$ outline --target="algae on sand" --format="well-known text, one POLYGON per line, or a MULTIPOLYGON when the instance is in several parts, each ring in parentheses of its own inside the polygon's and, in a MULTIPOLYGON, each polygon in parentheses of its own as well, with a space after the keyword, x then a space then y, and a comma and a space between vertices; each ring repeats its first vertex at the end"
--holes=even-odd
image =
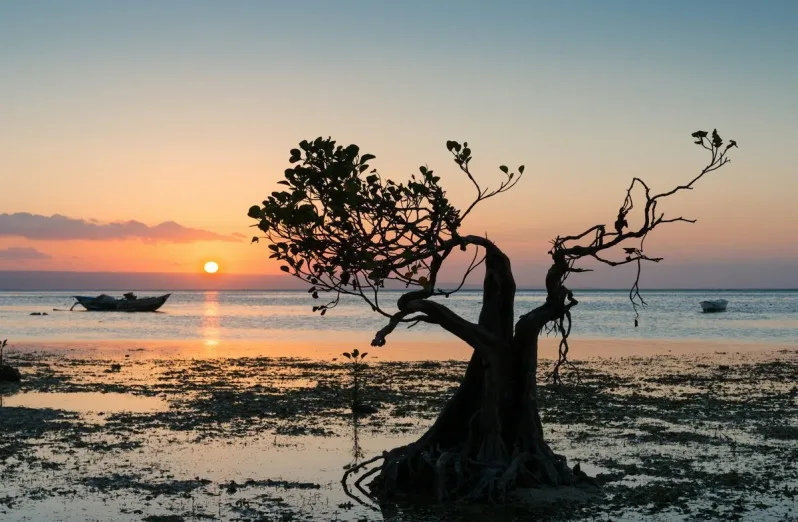
MULTIPOLYGON (((356 450, 365 459, 414 438, 429 424, 457 383, 465 364, 457 361, 418 363, 383 362, 370 365, 365 399, 381 406, 378 413, 353 423, 344 368, 337 364, 303 360, 252 358, 241 359, 128 361, 120 372, 103 373, 115 361, 82 359, 43 354, 25 356, 27 379, 17 386, 18 393, 93 394, 121 393, 134 397, 156 397, 164 405, 151 411, 97 411, 96 407, 80 409, 5 407, 0 413, 0 517, 81 518, 83 512, 108 521, 168 517, 242 520, 284 516, 299 520, 381 520, 383 515, 354 502, 341 491, 340 476, 356 450), (70 502, 47 502, 54 498, 70 498, 70 502)), ((582 502, 559 502, 545 506, 524 501, 501 508, 470 507, 473 517, 486 512, 508 520, 617 518, 677 520, 726 519, 786 520, 791 516, 798 487, 798 414, 792 390, 798 376, 798 351, 752 354, 606 359, 579 363, 582 385, 541 386, 540 398, 549 440, 603 483, 602 495, 582 502)), ((449 515, 437 508, 400 507, 403 520, 468 519, 468 510, 449 515)))

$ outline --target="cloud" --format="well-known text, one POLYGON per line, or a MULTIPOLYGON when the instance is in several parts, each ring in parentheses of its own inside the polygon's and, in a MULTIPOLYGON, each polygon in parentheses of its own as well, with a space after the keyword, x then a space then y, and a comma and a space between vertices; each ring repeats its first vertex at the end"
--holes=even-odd
POLYGON ((102 223, 92 219, 87 220, 67 217, 62 215, 45 216, 27 213, 16 213, 12 214, 2 213, 0 217, 0 236, 8 236, 21 237, 32 240, 81 240, 104 241, 134 239, 139 239, 145 242, 161 242, 184 243, 199 241, 215 241, 240 242, 244 237, 240 234, 225 235, 205 230, 185 227, 173 221, 168 221, 152 226, 133 220, 124 222, 102 223))
POLYGON ((36 249, 28 247, 10 247, 5 249, 0 249, 0 261, 6 261, 33 260, 50 259, 51 256, 36 249))

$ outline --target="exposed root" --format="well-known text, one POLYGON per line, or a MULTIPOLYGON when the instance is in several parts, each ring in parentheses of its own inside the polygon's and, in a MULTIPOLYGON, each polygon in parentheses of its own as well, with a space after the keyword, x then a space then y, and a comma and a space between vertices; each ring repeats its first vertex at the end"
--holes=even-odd
MULTIPOLYGON (((449 492, 447 486, 447 468, 450 464, 452 462, 460 456, 458 454, 451 452, 445 452, 440 455, 435 463, 435 478, 438 502, 443 502, 449 499, 449 492)), ((454 470, 456 474, 456 469, 454 470)))
MULTIPOLYGON (((367 466, 377 461, 385 458, 385 454, 371 458, 368 460, 347 468, 342 477, 341 482, 343 490, 346 495, 362 505, 376 510, 375 506, 353 494, 349 489, 348 484, 348 479, 351 474, 358 472, 367 466)), ((365 473, 354 482, 355 488, 369 500, 375 500, 374 496, 369 492, 364 489, 361 485, 362 481, 366 478, 381 470, 381 467, 377 466, 365 473)))
POLYGON ((361 483, 367 478, 380 471, 380 467, 375 467, 365 473, 354 482, 354 485, 357 490, 368 498, 372 498, 371 494, 361 486, 361 483))
MULTIPOLYGON (((452 450, 445 451, 429 448, 422 450, 413 447, 411 452, 387 454, 379 474, 369 485, 372 497, 387 501, 396 497, 432 497, 441 502, 474 502, 505 503, 510 492, 517 488, 529 488, 571 486, 581 483, 596 484, 577 468, 571 471, 564 456, 553 454, 545 445, 545 451, 532 453, 516 451, 513 457, 502 462, 488 462, 467 458, 462 451, 452 450)), ((369 475, 376 473, 376 468, 369 471, 369 475)))
POLYGON ((516 456, 512 461, 500 478, 498 489, 501 496, 501 501, 504 502, 508 491, 515 487, 519 477, 522 473, 526 473, 525 463, 530 457, 528 453, 523 453, 516 456))
POLYGON ((578 304, 569 290, 565 289, 565 297, 570 302, 561 304, 562 311, 558 317, 553 321, 553 325, 550 331, 554 331, 562 336, 558 349, 558 359, 548 377, 556 384, 561 384, 560 370, 562 366, 566 365, 572 369, 576 375, 577 383, 581 385, 581 376, 579 370, 568 357, 570 347, 568 341, 571 332, 572 320, 570 308, 578 304))

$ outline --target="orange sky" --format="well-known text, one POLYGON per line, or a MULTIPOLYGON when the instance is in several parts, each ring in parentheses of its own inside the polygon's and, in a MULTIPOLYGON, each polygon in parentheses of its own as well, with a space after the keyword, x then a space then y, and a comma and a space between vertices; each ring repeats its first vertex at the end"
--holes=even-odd
MULTIPOLYGON (((74 220, 76 238, 39 237, 0 217, 0 270, 41 270, 198 272, 206 260, 218 261, 224 273, 277 273, 264 247, 232 234, 251 235, 246 210, 272 192, 287 165, 288 151, 300 140, 327 134, 378 156, 374 164, 386 176, 404 180, 423 163, 434 169, 456 203, 469 204, 473 188, 452 163, 444 145, 447 139, 468 140, 474 151, 474 166, 483 182, 498 181, 498 164, 526 165, 525 179, 510 193, 488 202, 465 223, 468 233, 488 233, 521 264, 544 263, 549 238, 613 220, 632 175, 644 177, 656 191, 690 179, 706 161, 705 152, 691 143, 690 132, 717 126, 722 135, 740 142, 731 163, 661 210, 699 219, 697 224, 660 229, 649 243, 652 255, 662 254, 675 264, 798 263, 798 181, 791 152, 798 139, 798 128, 786 109, 793 102, 795 75, 782 64, 798 62, 798 48, 776 12, 746 11, 744 6, 706 14, 707 20, 727 17, 726 23, 701 24, 704 14, 676 9, 658 18, 633 9, 614 14, 584 4, 580 17, 556 7, 535 7, 535 16, 518 15, 534 27, 494 21, 500 10, 533 8, 479 5, 465 8, 461 24, 479 29, 464 35, 445 13, 427 12, 423 17, 389 11, 367 10, 369 36, 337 37, 331 18, 337 14, 287 13, 307 17, 317 46, 278 25, 271 10, 291 11, 291 7, 196 8, 188 21, 179 7, 85 9, 53 6, 39 10, 0 5, 0 144, 0 214, 62 215, 74 220), (101 225, 134 220, 146 225, 144 232, 118 236, 101 225), (420 23, 434 35, 420 43, 404 33, 420 23), (151 227, 175 221, 181 229, 154 234, 151 227), (687 51, 685 40, 707 37, 705 46, 687 51), (720 49, 734 55, 734 60, 719 60, 720 49), (640 20, 653 25, 641 33, 640 20)), ((674 286, 690 286, 690 277, 671 281, 674 286)))

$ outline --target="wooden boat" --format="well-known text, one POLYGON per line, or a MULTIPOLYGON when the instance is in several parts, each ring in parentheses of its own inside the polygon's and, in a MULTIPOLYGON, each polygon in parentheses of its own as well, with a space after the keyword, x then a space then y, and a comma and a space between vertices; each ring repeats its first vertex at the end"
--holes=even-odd
POLYGON ((89 311, 111 311, 134 312, 152 312, 158 310, 167 300, 171 294, 167 294, 156 297, 147 297, 139 298, 132 293, 126 293, 121 300, 105 294, 96 297, 82 296, 73 296, 77 301, 70 310, 79 304, 89 311))
POLYGON ((722 312, 727 310, 728 301, 723 299, 719 299, 715 300, 709 300, 700 302, 703 312, 707 313, 722 312))

